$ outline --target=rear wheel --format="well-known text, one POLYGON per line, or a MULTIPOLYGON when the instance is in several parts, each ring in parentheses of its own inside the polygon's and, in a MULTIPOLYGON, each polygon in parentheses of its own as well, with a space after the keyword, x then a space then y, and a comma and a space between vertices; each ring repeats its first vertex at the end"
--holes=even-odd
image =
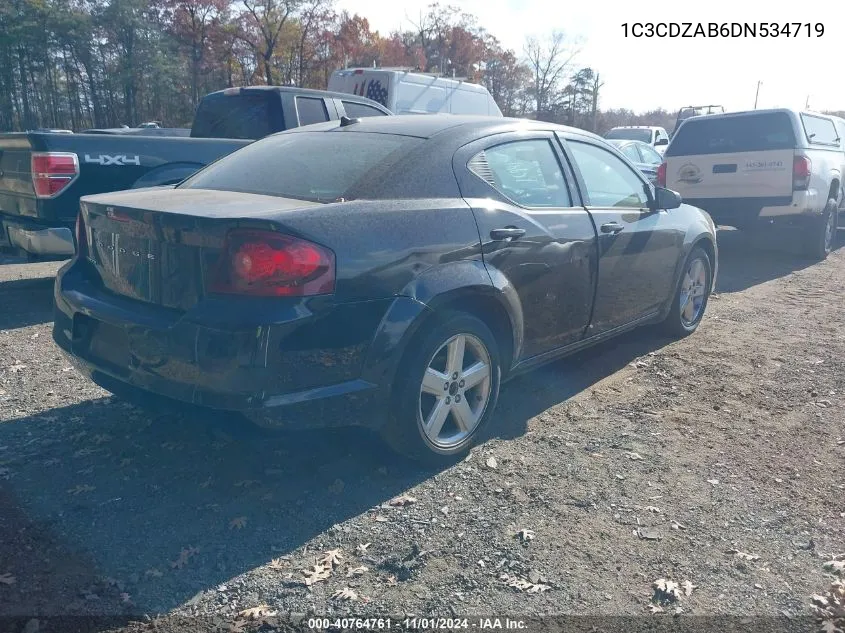
POLYGON ((695 331, 699 325, 703 317, 712 287, 712 264, 709 256, 701 247, 695 247, 686 260, 679 284, 672 301, 672 306, 663 324, 664 330, 671 335, 677 337, 687 336, 695 331))
POLYGON ((805 237, 805 252, 807 256, 820 261, 826 259, 832 250, 835 240, 838 222, 837 203, 832 197, 827 203, 821 217, 813 219, 807 229, 805 237))
POLYGON ((393 393, 390 420, 383 432, 384 439, 394 450, 413 459, 433 465, 446 465, 467 454, 488 421, 497 402, 501 371, 498 346, 492 333, 483 321, 466 313, 448 313, 422 333, 404 360, 393 393))

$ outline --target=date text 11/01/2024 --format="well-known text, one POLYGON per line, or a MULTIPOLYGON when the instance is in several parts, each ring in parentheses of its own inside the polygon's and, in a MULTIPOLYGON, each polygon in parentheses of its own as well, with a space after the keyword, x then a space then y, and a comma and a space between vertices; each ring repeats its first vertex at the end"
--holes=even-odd
POLYGON ((463 618, 441 618, 410 617, 397 619, 387 618, 309 618, 307 625, 310 630, 335 630, 342 631, 361 630, 438 631, 461 630, 522 630, 526 628, 526 624, 523 620, 507 618, 485 617, 463 618))
POLYGON ((638 23, 622 23, 623 37, 646 38, 769 38, 775 37, 794 38, 802 37, 819 38, 825 34, 824 23, 779 22, 742 22, 708 23, 676 22, 638 23))

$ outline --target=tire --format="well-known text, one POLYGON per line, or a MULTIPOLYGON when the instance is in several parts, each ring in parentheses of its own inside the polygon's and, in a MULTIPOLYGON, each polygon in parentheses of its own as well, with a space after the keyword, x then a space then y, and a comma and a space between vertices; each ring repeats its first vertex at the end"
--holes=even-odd
POLYGON ((825 260, 832 250, 836 239, 838 217, 836 200, 831 198, 827 203, 820 218, 814 218, 806 230, 804 251, 807 256, 818 261, 825 260))
POLYGON ((693 333, 698 327, 704 315, 712 288, 713 268, 709 255, 700 247, 695 247, 686 259, 678 285, 674 294, 669 312, 662 324, 664 331, 675 338, 681 338, 693 333), (689 293, 690 283, 694 289, 700 289, 701 294, 695 294, 690 300, 689 293), (699 304, 695 305, 695 298, 700 298, 699 304))
POLYGON ((426 465, 441 467, 455 462, 468 453, 487 424, 497 403, 501 378, 500 352, 494 335, 483 321, 467 313, 447 312, 417 335, 401 364, 392 394, 390 418, 381 435, 394 451, 426 465), (457 352, 463 341, 462 375, 457 362, 450 359, 450 355, 457 352), (433 428, 426 432, 426 420, 440 422, 439 431, 433 428), (472 387, 466 386, 470 380, 480 380, 472 387), (487 366, 486 379, 482 367, 479 363, 487 366), (474 368, 472 375, 466 371, 474 368), (429 380, 424 384, 425 375, 429 380))

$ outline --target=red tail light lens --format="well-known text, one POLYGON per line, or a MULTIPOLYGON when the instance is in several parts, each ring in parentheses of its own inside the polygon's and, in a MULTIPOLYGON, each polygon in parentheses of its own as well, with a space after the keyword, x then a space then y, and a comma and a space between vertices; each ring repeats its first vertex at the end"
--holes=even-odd
POLYGON ((810 159, 804 156, 795 156, 793 162, 793 190, 806 190, 809 186, 812 169, 812 163, 810 159))
POLYGON ((83 218, 82 211, 80 210, 77 215, 75 231, 76 239, 76 245, 77 255, 84 256, 87 250, 87 236, 85 224, 83 218))
POLYGON ((657 176, 656 178, 658 186, 662 187, 666 187, 667 163, 663 161, 657 170, 657 176))
POLYGON ((76 154, 70 153, 44 152, 33 152, 31 156, 31 176, 35 193, 38 198, 53 198, 67 188, 79 176, 79 163, 76 154))
POLYGON ((209 290, 216 293, 236 294, 260 296, 308 296, 333 293, 335 286, 335 257, 331 250, 308 241, 274 232, 247 230, 235 230, 228 233, 223 254, 209 290))

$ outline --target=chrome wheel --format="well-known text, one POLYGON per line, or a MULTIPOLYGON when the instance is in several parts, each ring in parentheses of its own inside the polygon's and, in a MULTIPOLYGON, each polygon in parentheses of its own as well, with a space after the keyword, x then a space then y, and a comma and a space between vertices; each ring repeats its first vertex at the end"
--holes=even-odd
POLYGON ((825 228, 824 243, 824 249, 827 254, 832 250, 835 235, 837 228, 837 215, 835 211, 828 214, 828 220, 825 228))
POLYGON ((419 419, 426 438, 438 448, 447 449, 458 445, 471 435, 481 421, 490 399, 492 379, 490 354, 480 339, 470 334, 459 334, 452 337, 440 346, 428 363, 421 385, 419 403, 419 419))
POLYGON ((706 286, 707 282, 707 268, 704 261, 699 258, 695 258, 689 264, 683 278, 679 298, 681 319, 686 327, 694 325, 701 316, 707 292, 706 286))

